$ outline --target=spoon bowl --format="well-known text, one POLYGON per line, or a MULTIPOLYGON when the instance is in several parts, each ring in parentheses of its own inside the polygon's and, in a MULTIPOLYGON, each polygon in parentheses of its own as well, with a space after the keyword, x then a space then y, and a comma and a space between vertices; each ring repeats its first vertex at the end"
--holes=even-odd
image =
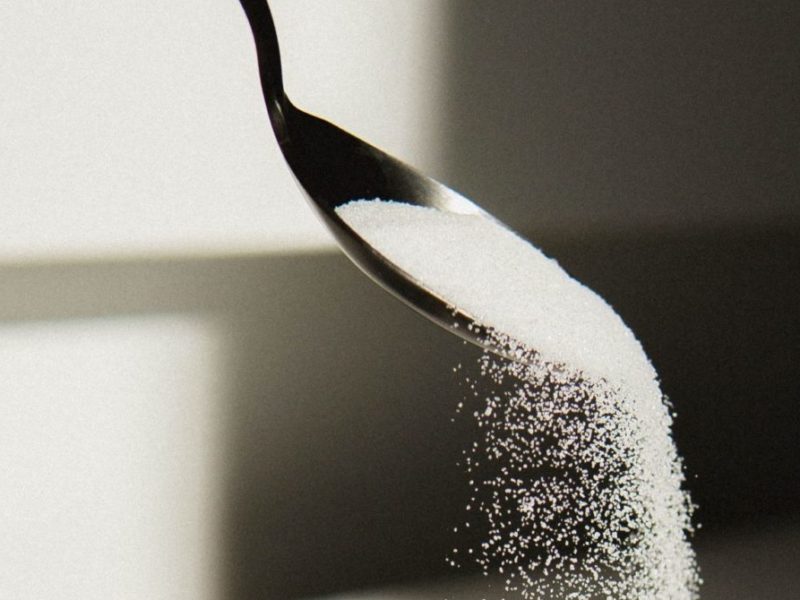
MULTIPOLYGON (((390 155, 332 124, 295 107, 284 92, 278 41, 273 19, 266 0, 240 0, 253 32, 263 93, 272 127, 282 152, 295 178, 311 204, 351 261, 380 286, 426 317, 458 336, 482 347, 489 347, 487 330, 469 314, 449 303, 382 255, 340 218, 335 209, 351 201, 381 199, 436 209, 445 212, 492 217, 477 205, 446 186, 424 175, 390 155)), ((504 354, 499 348, 491 348, 496 352, 504 354)))

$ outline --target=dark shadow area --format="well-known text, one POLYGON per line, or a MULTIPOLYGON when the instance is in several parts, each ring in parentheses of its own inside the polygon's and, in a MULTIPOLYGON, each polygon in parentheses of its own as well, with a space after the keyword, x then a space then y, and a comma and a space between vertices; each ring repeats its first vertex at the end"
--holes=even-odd
POLYGON ((699 224, 750 223, 800 222, 800 122, 795 102, 800 95, 800 3, 788 0, 759 4, 744 1, 691 3, 622 1, 604 2, 533 2, 529 0, 447 0, 448 29, 443 39, 448 48, 445 68, 443 131, 445 167, 436 174, 518 230, 537 236, 552 231, 630 229, 642 226, 684 227, 699 224))
MULTIPOLYGON (((340 255, 310 255, 1 267, 0 321, 51 320, 157 313, 209 313, 228 322, 231 352, 228 365, 225 548, 227 599, 304 598, 451 576, 443 557, 458 539, 451 530, 460 518, 468 488, 455 462, 474 434, 467 419, 449 421, 462 394, 451 367, 475 360, 477 351, 424 320, 374 286, 340 255)), ((608 236, 543 242, 544 249, 578 278, 603 295, 620 313, 644 343, 678 412, 674 433, 686 463, 703 528, 697 538, 701 548, 721 546, 732 564, 757 551, 760 558, 748 573, 758 580, 760 564, 784 565, 791 549, 797 557, 797 537, 776 538, 775 561, 769 563, 770 542, 744 543, 738 556, 734 539, 742 528, 769 533, 800 519, 800 475, 797 464, 800 406, 797 400, 796 365, 800 362, 797 274, 800 263, 800 235, 793 231, 772 229, 759 232, 699 231, 677 235, 608 236)), ((709 590, 724 589, 724 563, 709 555, 709 590)))
POLYGON ((267 336, 259 313, 252 314, 253 322, 242 328, 232 366, 236 406, 231 434, 233 468, 230 489, 230 578, 232 598, 302 598, 441 576, 445 553, 453 543, 452 523, 442 516, 455 515, 468 499, 465 481, 456 466, 464 437, 450 420, 460 395, 452 369, 459 360, 477 356, 476 350, 424 320, 380 290, 340 256, 308 258, 293 276, 299 287, 281 286, 280 318, 270 323, 267 336))

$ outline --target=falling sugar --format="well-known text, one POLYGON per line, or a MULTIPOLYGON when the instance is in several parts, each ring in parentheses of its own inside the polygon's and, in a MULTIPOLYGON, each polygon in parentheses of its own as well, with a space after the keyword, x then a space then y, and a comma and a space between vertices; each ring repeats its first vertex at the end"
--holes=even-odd
POLYGON ((481 519, 487 534, 477 546, 447 559, 454 566, 468 556, 488 575, 501 574, 507 590, 528 599, 608 598, 638 600, 688 600, 697 597, 699 578, 687 536, 691 530, 691 504, 684 490, 681 464, 670 436, 671 416, 658 385, 655 371, 635 337, 605 300, 572 278, 536 248, 492 220, 483 216, 455 214, 402 203, 375 199, 353 201, 337 209, 338 216, 388 260, 451 305, 468 314, 489 331, 487 341, 522 360, 512 362, 485 352, 479 363, 481 387, 470 381, 470 389, 484 404, 474 415, 483 438, 465 451, 465 464, 473 491, 465 527, 481 519))

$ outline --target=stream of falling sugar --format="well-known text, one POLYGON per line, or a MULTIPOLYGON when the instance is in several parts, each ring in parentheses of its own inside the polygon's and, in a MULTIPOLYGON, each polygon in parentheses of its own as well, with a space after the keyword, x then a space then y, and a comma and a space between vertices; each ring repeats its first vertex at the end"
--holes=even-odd
POLYGON ((336 209, 342 219, 399 269, 489 330, 487 342, 521 359, 513 362, 485 352, 469 385, 478 405, 474 413, 480 436, 465 453, 464 462, 472 492, 463 527, 484 532, 477 543, 453 552, 448 561, 454 566, 474 563, 487 575, 500 575, 506 592, 528 599, 690 600, 698 596, 699 578, 690 542, 692 505, 683 485, 682 466, 670 434, 672 416, 660 390, 655 372, 636 338, 610 306, 523 239, 496 222, 480 215, 459 215, 397 202, 363 199, 336 209))

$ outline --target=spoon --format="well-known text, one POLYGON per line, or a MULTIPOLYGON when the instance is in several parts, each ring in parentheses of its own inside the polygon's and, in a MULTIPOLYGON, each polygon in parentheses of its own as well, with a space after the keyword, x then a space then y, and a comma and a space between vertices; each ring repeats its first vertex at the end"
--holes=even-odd
POLYGON ((445 212, 493 217, 475 204, 444 185, 420 173, 388 154, 328 122, 296 108, 290 101, 283 88, 279 46, 272 16, 266 0, 240 0, 254 36, 263 93, 272 127, 282 152, 297 181, 312 205, 351 261, 380 286, 429 319, 467 341, 510 358, 515 358, 490 342, 487 329, 466 312, 452 305, 382 255, 341 219, 335 209, 354 200, 376 198, 436 209, 445 212))

